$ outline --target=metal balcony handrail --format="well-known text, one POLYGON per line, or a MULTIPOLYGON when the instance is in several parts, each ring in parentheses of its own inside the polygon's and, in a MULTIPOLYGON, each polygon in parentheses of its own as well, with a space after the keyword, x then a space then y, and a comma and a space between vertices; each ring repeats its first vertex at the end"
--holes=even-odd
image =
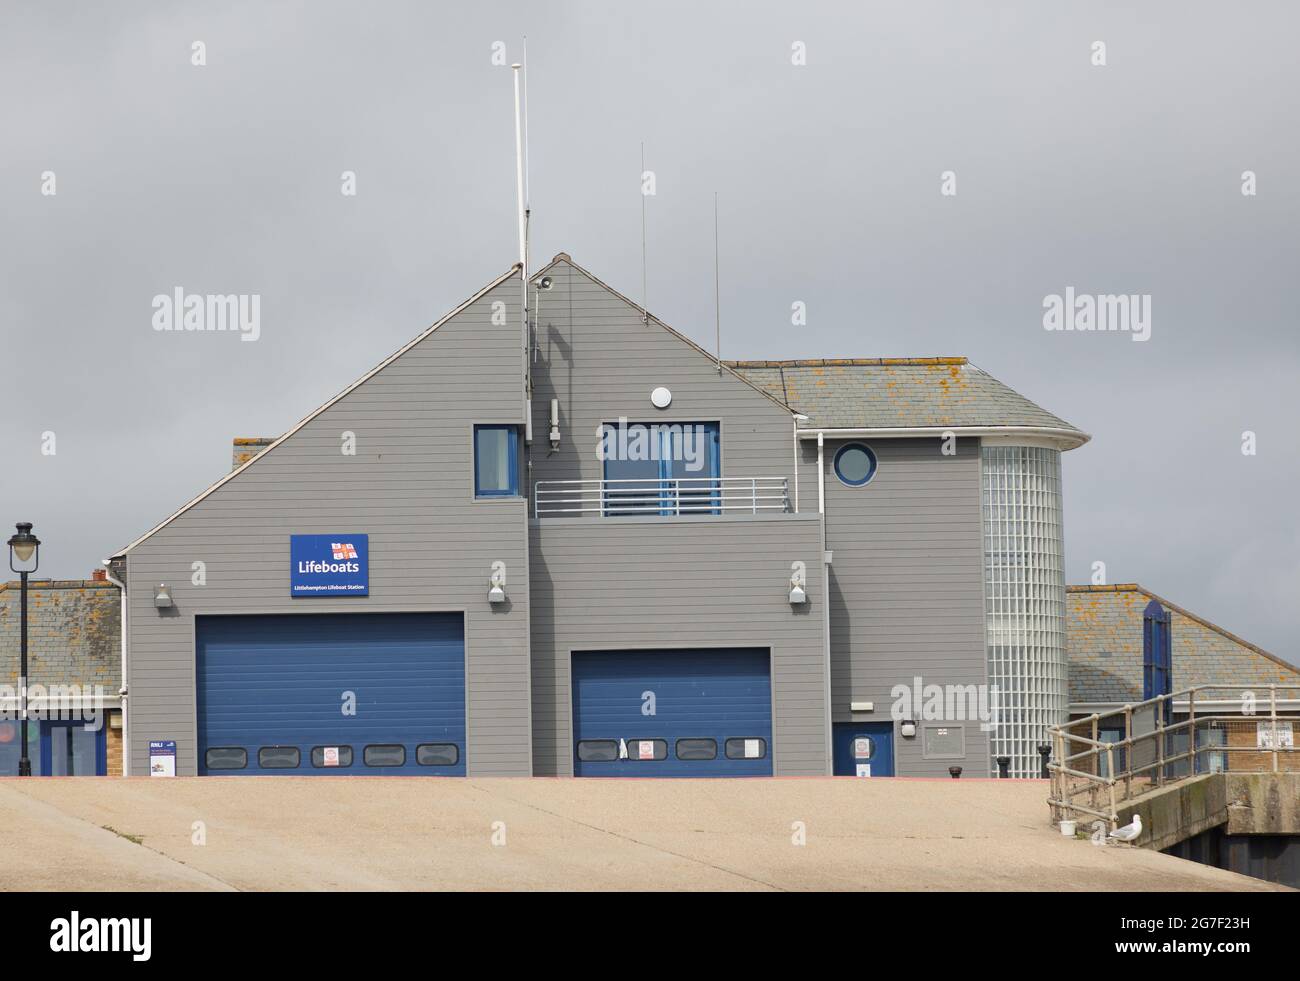
POLYGON ((632 478, 588 480, 545 480, 534 483, 534 517, 597 515, 665 515, 779 512, 790 512, 789 481, 784 477, 683 477, 679 478, 632 478))

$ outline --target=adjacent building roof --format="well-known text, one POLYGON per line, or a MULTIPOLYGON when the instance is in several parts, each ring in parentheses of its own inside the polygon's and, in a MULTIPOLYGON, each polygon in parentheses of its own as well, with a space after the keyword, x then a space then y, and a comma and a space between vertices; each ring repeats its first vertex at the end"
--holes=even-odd
MULTIPOLYGON (((120 688, 121 662, 120 639, 120 595, 115 585, 103 580, 30 580, 28 618, 29 683, 47 688, 53 685, 103 686, 105 696, 116 697, 120 688)), ((20 656, 20 591, 18 582, 0 582, 0 683, 16 687, 20 656)))
POLYGON ((1077 437, 1074 446, 1090 438, 1084 432, 1025 398, 961 356, 924 358, 824 359, 781 361, 732 361, 723 363, 809 419, 799 423, 802 429, 1034 428, 1077 437))
MULTIPOLYGON (((1149 601, 1156 600, 1171 613, 1172 681, 1175 692, 1202 685, 1300 685, 1299 668, 1134 583, 1105 586, 1067 586, 1067 643, 1071 705, 1122 704, 1143 700, 1143 612, 1149 601)), ((1300 692, 1288 692, 1284 697, 1295 698, 1300 692)))

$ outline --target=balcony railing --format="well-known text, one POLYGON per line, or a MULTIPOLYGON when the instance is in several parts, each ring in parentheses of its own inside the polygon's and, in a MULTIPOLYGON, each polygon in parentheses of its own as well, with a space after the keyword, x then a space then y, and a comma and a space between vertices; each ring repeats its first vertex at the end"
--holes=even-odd
POLYGON ((535 517, 712 515, 742 513, 790 512, 788 479, 783 477, 702 477, 698 478, 542 481, 535 482, 533 496, 535 517))

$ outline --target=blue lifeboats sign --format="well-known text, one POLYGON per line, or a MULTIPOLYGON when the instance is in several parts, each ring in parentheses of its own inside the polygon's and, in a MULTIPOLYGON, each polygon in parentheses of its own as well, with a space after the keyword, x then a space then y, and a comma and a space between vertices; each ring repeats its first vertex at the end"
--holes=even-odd
POLYGON ((338 533, 323 535, 291 535, 291 596, 368 596, 368 535, 355 533, 338 533))

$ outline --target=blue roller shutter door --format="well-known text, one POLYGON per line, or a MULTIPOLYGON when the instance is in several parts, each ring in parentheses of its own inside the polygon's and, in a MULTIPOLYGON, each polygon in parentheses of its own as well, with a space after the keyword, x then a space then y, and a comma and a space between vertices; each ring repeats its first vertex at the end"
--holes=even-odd
POLYGON ((400 613, 199 617, 197 624, 197 693, 199 773, 286 774, 465 775, 465 648, 461 614, 400 613), (355 700, 355 714, 344 713, 349 701, 355 700), (338 760, 338 765, 313 765, 313 749, 317 763, 338 760), (246 762, 241 768, 239 749, 245 750, 246 762))
POLYGON ((770 776, 772 772, 772 719, 769 656, 768 650, 731 649, 719 650, 608 652, 574 652, 572 666, 575 776, 770 776))

